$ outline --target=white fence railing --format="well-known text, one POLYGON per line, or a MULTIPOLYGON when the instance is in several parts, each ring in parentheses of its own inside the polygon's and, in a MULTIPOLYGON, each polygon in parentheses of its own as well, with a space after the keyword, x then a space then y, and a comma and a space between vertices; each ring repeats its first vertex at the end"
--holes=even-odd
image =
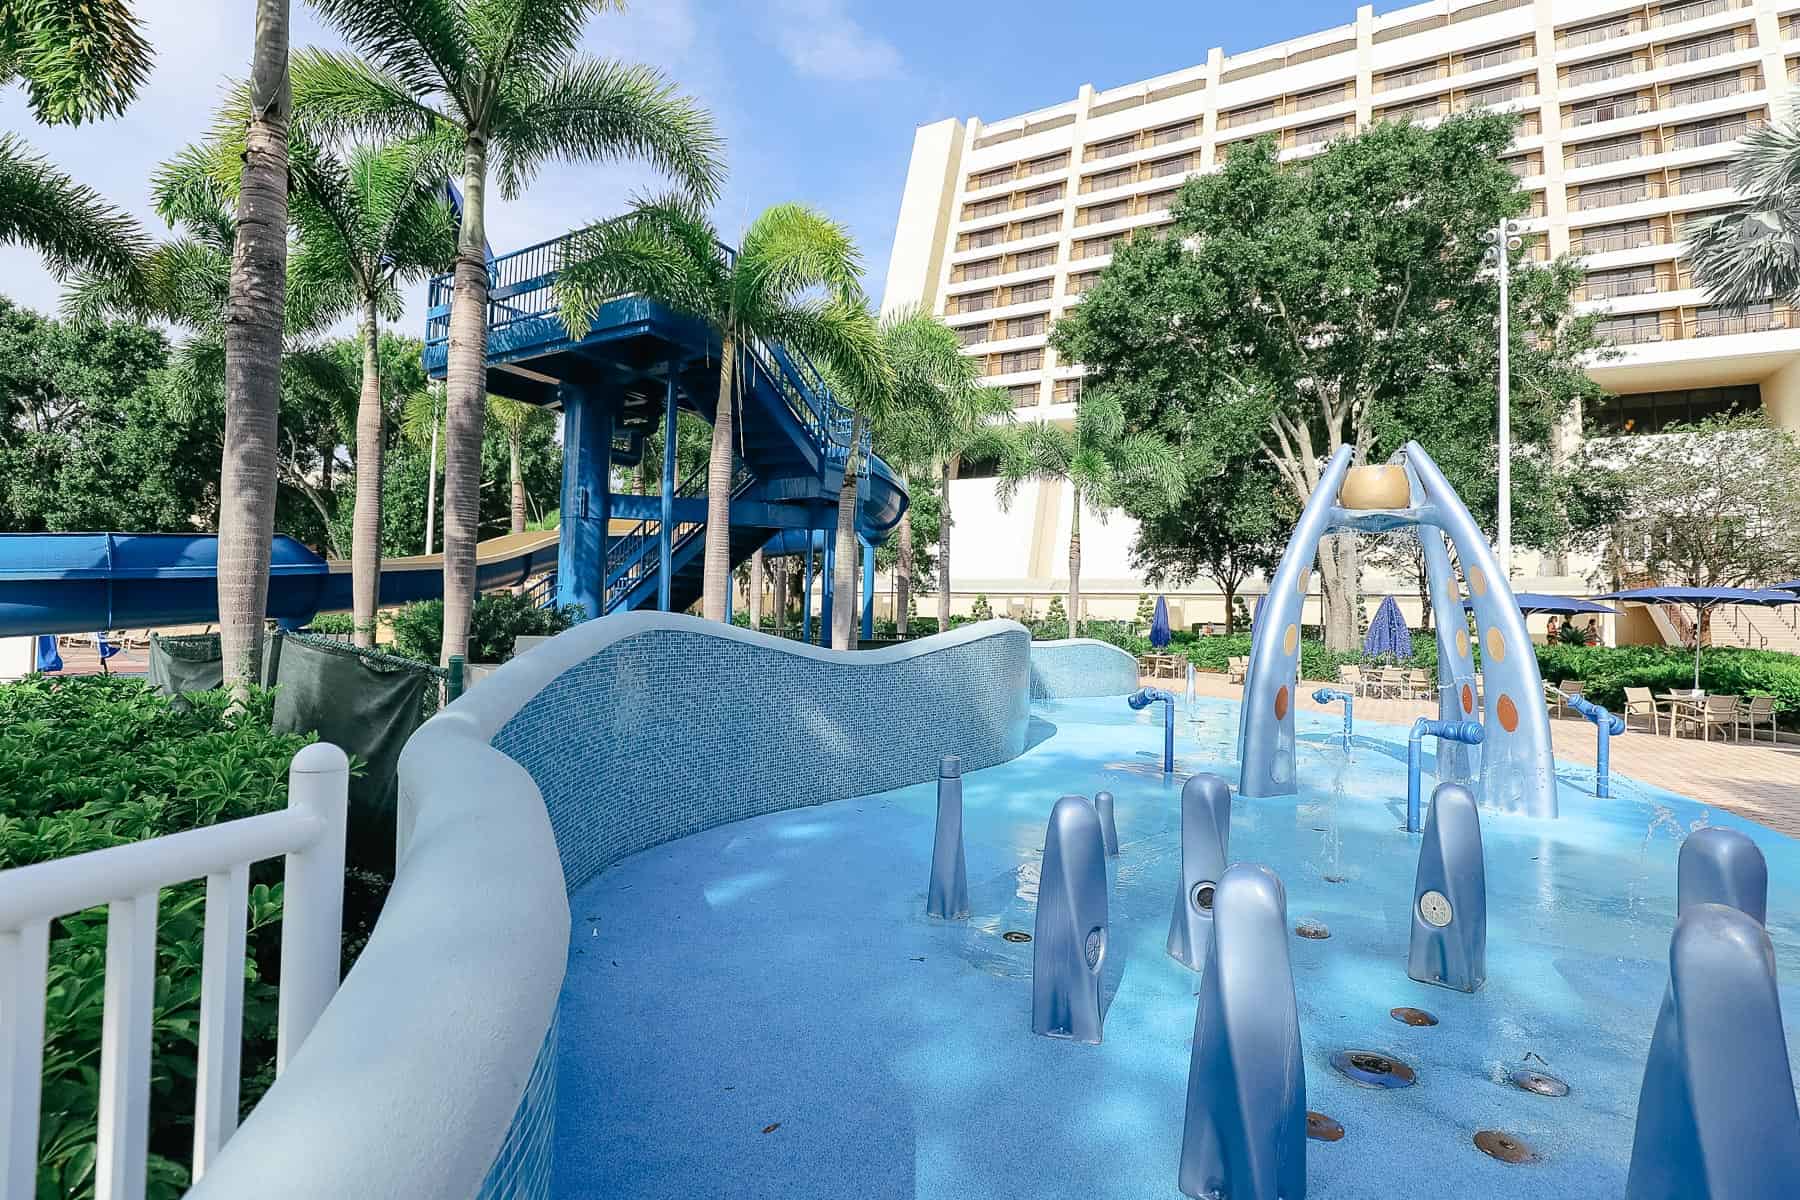
POLYGON ((96 1189, 97 1200, 139 1200, 145 1196, 158 900, 160 888, 205 877, 206 895, 192 1174, 197 1181, 237 1127, 250 863, 285 855, 276 1070, 284 1070, 339 986, 349 762, 341 749, 323 742, 303 749, 291 763, 286 810, 0 872, 0 1197, 35 1196, 50 921, 105 902, 108 914, 100 1065, 96 1189))

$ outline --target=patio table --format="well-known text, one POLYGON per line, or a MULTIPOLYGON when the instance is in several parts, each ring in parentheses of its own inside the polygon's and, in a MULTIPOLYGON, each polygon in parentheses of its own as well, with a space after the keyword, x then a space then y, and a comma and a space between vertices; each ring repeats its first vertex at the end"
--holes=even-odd
POLYGON ((1653 700, 1666 706, 1669 717, 1669 735, 1672 739, 1676 737, 1678 724, 1683 717, 1690 717, 1705 713, 1705 696, 1662 694, 1653 694, 1653 700))

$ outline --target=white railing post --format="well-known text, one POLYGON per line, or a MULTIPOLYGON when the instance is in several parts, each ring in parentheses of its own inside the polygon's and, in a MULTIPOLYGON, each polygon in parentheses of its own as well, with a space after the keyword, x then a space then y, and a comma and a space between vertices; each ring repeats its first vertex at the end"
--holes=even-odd
POLYGON ((35 1196, 48 950, 48 921, 34 921, 18 930, 0 934, 0 1196, 35 1196))
POLYGON ((196 1072, 196 1099, 192 1178, 197 1183, 237 1127, 240 1086, 243 1006, 247 927, 248 863, 240 863, 225 872, 207 875, 201 995, 196 1072))
POLYGON ((100 1072, 95 1194, 98 1200, 142 1200, 146 1189, 152 1026, 154 1000, 158 889, 154 887, 131 898, 111 901, 108 911, 100 1072))
POLYGON ((307 846, 286 856, 285 864, 276 1068, 278 1074, 285 1069, 333 996, 339 983, 349 768, 345 752, 330 743, 316 743, 301 750, 290 765, 289 805, 318 821, 318 834, 307 846))

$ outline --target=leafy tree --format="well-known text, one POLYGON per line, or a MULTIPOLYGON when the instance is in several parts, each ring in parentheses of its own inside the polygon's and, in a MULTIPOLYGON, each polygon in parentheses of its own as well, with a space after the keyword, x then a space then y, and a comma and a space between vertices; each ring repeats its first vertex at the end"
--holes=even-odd
MULTIPOLYGON (((1661 436, 1611 439, 1591 444, 1585 453, 1584 472, 1622 493, 1621 518, 1608 530, 1605 547, 1616 571, 1642 574, 1665 586, 1758 587, 1800 576, 1800 529, 1793 517, 1800 509, 1800 446, 1790 432, 1770 426, 1760 414, 1714 418, 1692 425, 1666 428, 1661 436)), ((1698 635, 1705 642, 1711 614, 1703 610, 1698 635)))
MULTIPOLYGON (((1152 585, 1183 585, 1200 576, 1211 580, 1223 593, 1226 611, 1225 634, 1234 633, 1239 590, 1250 573, 1272 571, 1278 562, 1294 512, 1291 501, 1285 502, 1279 477, 1266 462, 1248 457, 1218 469, 1210 455, 1203 455, 1196 465, 1183 456, 1183 491, 1178 503, 1143 507, 1127 494, 1121 507, 1139 520, 1139 530, 1132 548, 1132 564, 1152 585)), ((1151 615, 1146 610, 1139 620, 1147 627, 1151 615)))
POLYGON ((489 290, 485 218, 490 165, 497 170, 502 196, 516 198, 548 160, 595 162, 645 159, 709 201, 721 184, 720 145, 709 116, 652 69, 576 53, 590 16, 609 6, 608 0, 314 0, 314 8, 363 56, 314 50, 296 57, 294 78, 302 103, 325 136, 356 130, 379 137, 433 136, 461 156, 463 205, 457 248, 446 393, 445 548, 446 634, 442 659, 465 651, 473 598, 480 484, 479 464, 485 416, 486 332, 489 290))
MULTIPOLYGON (((1527 200, 1498 157, 1512 138, 1512 117, 1482 112, 1448 119, 1430 130, 1382 122, 1300 164, 1281 164, 1268 138, 1232 154, 1222 170, 1186 183, 1168 236, 1139 234, 1119 250, 1099 283, 1052 333, 1063 359, 1088 364, 1092 384, 1113 389, 1134 431, 1160 430, 1175 444, 1216 442, 1227 459, 1243 431, 1257 432, 1261 452, 1296 502, 1313 492, 1324 457, 1347 444, 1358 463, 1385 456, 1411 435, 1449 464, 1454 485, 1468 488, 1491 473, 1495 388, 1497 283, 1485 266, 1482 233, 1523 210, 1527 200)), ((1594 318, 1570 316, 1577 269, 1561 262, 1548 269, 1514 271, 1512 337, 1514 432, 1528 466, 1573 399, 1597 391, 1581 369, 1581 356, 1594 346, 1594 318)), ((1329 645, 1346 649, 1355 641, 1356 563, 1354 534, 1320 545, 1329 645)), ((1531 487, 1552 473, 1547 465, 1515 475, 1515 509, 1535 511, 1531 487)))
MULTIPOLYGON (((729 499, 738 437, 733 428, 739 403, 741 360, 749 345, 762 340, 782 341, 821 359, 853 394, 876 395, 890 386, 876 326, 862 300, 862 259, 845 228, 804 204, 777 204, 763 211, 748 227, 734 256, 727 252, 699 205, 683 196, 643 201, 624 217, 597 225, 571 241, 566 262, 555 283, 563 322, 573 336, 587 329, 608 297, 639 291, 710 322, 719 332, 722 348, 708 472, 708 516, 704 549, 703 616, 724 621, 729 583, 729 499)), ((850 445, 855 448, 862 428, 860 413, 850 445)))
POLYGON ((1070 486, 1072 511, 1068 561, 1069 574, 1067 612, 1071 623, 1080 621, 1081 518, 1083 505, 1092 505, 1100 515, 1130 499, 1149 513, 1177 501, 1182 480, 1181 465, 1170 443, 1159 433, 1126 431, 1124 409, 1108 390, 1085 391, 1071 429, 1049 422, 1032 423, 994 436, 1000 455, 996 498, 1003 509, 1009 509, 1020 485, 1028 479, 1064 482, 1070 486))

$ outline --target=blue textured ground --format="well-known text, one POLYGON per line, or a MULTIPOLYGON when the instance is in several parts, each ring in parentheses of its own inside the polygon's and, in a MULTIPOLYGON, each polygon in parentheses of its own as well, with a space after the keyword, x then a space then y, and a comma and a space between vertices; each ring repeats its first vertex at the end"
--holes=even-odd
MULTIPOLYGON (((1133 714, 1117 699, 1039 704, 1029 753, 966 779, 967 854, 974 919, 938 924, 923 916, 936 799, 932 784, 740 822, 644 852, 599 877, 571 899, 574 930, 562 1011, 556 1174, 558 1196, 832 1198, 1180 1197, 1175 1184, 1197 978, 1162 950, 1179 875, 1178 788, 1160 779, 1160 713, 1133 714), (1124 853, 1114 861, 1105 1044, 1093 1048, 1031 1035, 1028 946, 1002 941, 1005 929, 1031 930, 1044 821, 1059 794, 1113 790, 1124 853)), ((1308 1144, 1309 1197, 1620 1197, 1641 1073, 1665 976, 1678 844, 1688 830, 1710 822, 1748 830, 1770 860, 1770 916, 1793 1055, 1800 1046, 1800 843, 1655 789, 1616 778, 1613 801, 1591 798, 1591 771, 1564 769, 1558 822, 1482 814, 1489 892, 1488 987, 1474 997, 1414 983, 1404 973, 1416 839, 1402 833, 1404 733, 1369 725, 1348 766, 1333 739, 1338 720, 1301 714, 1300 797, 1234 802, 1232 859, 1269 863, 1286 882, 1290 918, 1325 921, 1331 939, 1292 941, 1310 1106, 1343 1122, 1344 1141, 1308 1144), (1377 1048, 1413 1064, 1420 1082, 1400 1092, 1361 1090, 1336 1075, 1325 1061, 1338 1048, 1377 1048), (1478 1128, 1500 1128, 1532 1144, 1541 1162, 1508 1167, 1477 1152, 1470 1138, 1478 1128), (1558 1074, 1574 1089, 1565 1099, 1537 1098, 1501 1082, 1520 1063, 1558 1074), (1427 1008, 1442 1018, 1437 1028, 1410 1029, 1387 1015, 1401 1004, 1427 1008)), ((1231 778, 1236 706, 1212 701, 1181 727, 1177 779, 1211 767, 1231 778)))

